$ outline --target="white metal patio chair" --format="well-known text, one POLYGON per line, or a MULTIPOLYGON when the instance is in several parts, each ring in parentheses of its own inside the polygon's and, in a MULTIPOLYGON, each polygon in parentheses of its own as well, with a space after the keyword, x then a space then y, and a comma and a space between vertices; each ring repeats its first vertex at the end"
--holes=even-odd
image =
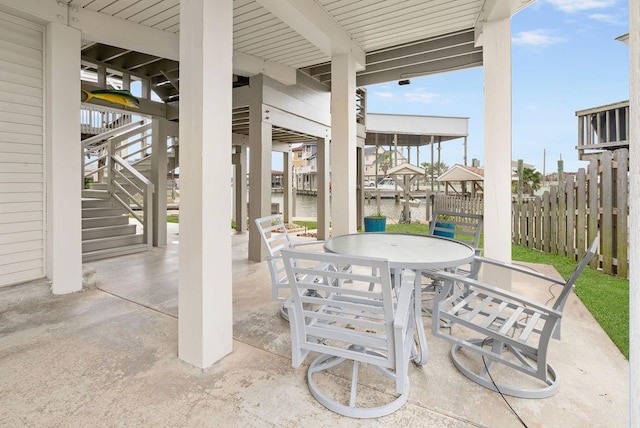
MULTIPOLYGON (((483 226, 483 215, 479 214, 466 213, 438 210, 434 210, 429 226, 429 235, 452 239, 465 243, 474 248, 477 256, 481 255, 481 250, 479 247, 479 241, 483 226)), ((440 292, 442 285, 439 280, 434 279, 430 271, 423 271, 422 275, 432 281, 422 289, 426 292, 440 292)), ((469 267, 466 266, 457 268, 455 273, 473 278, 477 278, 479 266, 472 263, 469 267)), ((423 307, 423 312, 431 313, 427 307, 423 307)))
MULTIPOLYGON (((272 300, 279 302, 284 302, 289 294, 289 290, 286 271, 280 253, 282 249, 293 249, 300 246, 321 245, 323 241, 316 241, 305 243, 295 243, 288 231, 281 215, 277 214, 255 219, 255 223, 260 233, 262 239, 268 251, 269 255, 266 260, 268 264, 272 286, 272 300)), ((284 303, 280 308, 280 314, 282 318, 288 321, 288 315, 284 303)))
MULTIPOLYGON (((310 365, 307 376, 310 392, 322 405, 339 414, 356 418, 372 418, 387 415, 397 410, 407 401, 409 393, 408 369, 412 351, 414 330, 413 309, 414 288, 412 283, 401 284, 398 290, 392 290, 389 264, 387 260, 291 250, 281 250, 289 280, 291 295, 286 304, 290 318, 290 326, 292 346, 292 363, 297 369, 311 352, 321 353, 310 365), (374 367, 373 375, 380 373, 392 380, 389 385, 393 399, 367 406, 356 402, 357 390, 361 384, 358 377, 361 364, 374 367), (346 396, 343 391, 336 391, 334 376, 342 373, 351 373, 351 390, 347 400, 338 398, 346 396), (328 379, 325 372, 347 361, 353 361, 353 370, 333 372, 328 379), (349 265, 349 270, 326 270, 323 265, 349 265), (307 292, 312 288, 326 297, 320 298, 307 292)), ((379 379, 375 379, 376 389, 380 384, 379 379)))
POLYGON ((561 321, 564 305, 578 278, 597 250, 599 241, 597 237, 566 282, 517 266, 486 258, 477 257, 476 262, 497 266, 554 284, 563 284, 554 303, 540 304, 506 290, 500 289, 472 278, 445 272, 436 273, 436 277, 444 283, 444 288, 436 297, 433 310, 432 333, 453 343, 451 354, 454 365, 466 376, 486 388, 516 397, 527 398, 544 398, 555 394, 559 385, 559 376, 547 361, 550 338, 560 339, 561 321), (440 328, 444 323, 448 323, 447 328, 440 328), (517 372, 525 374, 518 377, 517 372), (496 375, 502 380, 495 380, 496 375))
POLYGON ((478 250, 479 239, 483 226, 483 215, 439 210, 434 210, 429 229, 429 235, 439 236, 459 240, 469 245, 478 250))

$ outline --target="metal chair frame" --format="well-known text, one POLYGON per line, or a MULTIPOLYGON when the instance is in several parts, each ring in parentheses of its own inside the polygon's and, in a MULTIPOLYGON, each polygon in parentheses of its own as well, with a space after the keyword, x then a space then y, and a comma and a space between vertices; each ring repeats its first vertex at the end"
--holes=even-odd
POLYGON ((511 292, 468 277, 446 272, 436 272, 433 276, 444 283, 442 291, 437 294, 434 303, 432 329, 433 335, 452 342, 451 356, 455 366, 467 377, 486 388, 516 397, 527 398, 544 398, 555 394, 559 386, 559 375, 547 361, 550 338, 560 339, 562 312, 568 297, 575 285, 577 279, 597 251, 599 236, 594 241, 566 282, 515 265, 477 256, 475 263, 493 265, 549 282, 562 285, 562 289, 552 306, 542 305, 511 292), (489 369, 496 363, 539 380, 540 386, 525 387, 493 381, 489 369), (482 356, 484 367, 473 369, 462 357, 463 350, 482 356), (476 334, 476 338, 468 337, 476 334))
MULTIPOLYGON (((281 215, 277 214, 255 219, 254 221, 260 233, 262 240, 266 247, 269 255, 266 260, 268 264, 272 288, 272 300, 278 302, 285 302, 288 296, 289 289, 286 272, 281 255, 281 250, 286 249, 293 249, 297 247, 322 244, 323 241, 317 241, 301 243, 294 242, 291 235, 288 231, 281 215)), ((288 315, 284 303, 280 308, 280 316, 284 319, 288 321, 288 315)))
POLYGON ((397 410, 407 401, 409 393, 408 369, 414 341, 413 300, 414 292, 413 283, 400 284, 399 289, 393 290, 388 260, 282 249, 282 254, 289 281, 291 295, 286 304, 290 318, 293 367, 299 367, 311 352, 321 353, 310 365, 307 376, 310 392, 324 406, 339 414, 356 418, 372 418, 387 415, 397 410), (368 407, 357 402, 358 377, 360 364, 370 364, 380 373, 393 380, 396 396, 384 405, 368 407), (314 379, 323 372, 348 361, 354 362, 351 372, 351 389, 347 403, 329 395, 314 379), (312 289, 323 296, 318 297, 307 292, 312 289))

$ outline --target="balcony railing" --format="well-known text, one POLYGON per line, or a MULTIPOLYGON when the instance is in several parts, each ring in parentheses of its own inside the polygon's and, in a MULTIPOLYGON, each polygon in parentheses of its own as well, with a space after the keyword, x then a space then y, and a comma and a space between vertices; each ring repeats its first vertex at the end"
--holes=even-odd
POLYGON ((606 150, 614 150, 620 148, 628 148, 629 110, 629 101, 624 101, 618 103, 601 106, 575 112, 578 119, 578 143, 576 147, 579 155, 579 159, 586 160, 590 155, 594 155, 606 150))

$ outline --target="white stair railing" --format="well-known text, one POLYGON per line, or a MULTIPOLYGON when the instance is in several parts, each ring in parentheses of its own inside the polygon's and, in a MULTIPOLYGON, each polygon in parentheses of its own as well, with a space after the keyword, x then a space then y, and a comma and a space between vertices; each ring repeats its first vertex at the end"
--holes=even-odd
MULTIPOLYGON (((83 140, 81 146, 82 168, 82 187, 83 189, 86 177, 93 177, 95 181, 99 181, 103 176, 105 171, 108 167, 107 159, 109 155, 110 142, 116 140, 126 139, 139 133, 138 129, 147 127, 148 120, 141 119, 108 131, 98 135, 83 140)), ((112 152, 112 154, 118 154, 121 150, 117 152, 112 152)))
POLYGON ((154 184, 120 157, 116 155, 111 155, 109 165, 109 192, 114 200, 120 205, 134 218, 139 222, 143 230, 143 239, 145 244, 151 249, 153 241, 152 235, 153 223, 153 218, 152 211, 153 207, 152 198, 154 190, 154 184))
POLYGON ((102 107, 90 105, 83 105, 81 109, 80 119, 81 133, 84 134, 101 134, 132 122, 132 114, 130 113, 115 109, 110 109, 106 107, 102 107))

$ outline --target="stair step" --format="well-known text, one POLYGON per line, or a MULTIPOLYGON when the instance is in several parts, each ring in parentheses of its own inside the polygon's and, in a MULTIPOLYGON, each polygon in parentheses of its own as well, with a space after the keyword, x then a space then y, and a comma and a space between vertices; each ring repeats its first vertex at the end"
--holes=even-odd
POLYGON ((82 209, 89 208, 114 208, 116 207, 114 203, 111 199, 93 198, 82 198, 82 209))
POLYGON ((111 237, 88 240, 82 242, 82 248, 83 254, 86 253, 107 249, 127 246, 135 244, 142 244, 144 236, 140 234, 141 235, 128 235, 111 237))
POLYGON ((105 238, 118 236, 131 235, 135 235, 136 231, 136 224, 126 224, 122 225, 99 227, 91 228, 82 230, 82 240, 87 241, 101 238, 105 238))
POLYGON ((110 196, 107 190, 86 189, 82 191, 82 198, 107 199, 110 197, 110 196))
POLYGON ((95 182, 90 184, 90 190, 100 190, 107 191, 108 189, 108 183, 102 182, 95 182))
POLYGON ((82 208, 82 218, 90 218, 101 217, 118 216, 124 214, 124 210, 116 207, 110 208, 82 208))
POLYGON ((129 219, 127 215, 122 214, 117 216, 104 217, 100 217, 86 218, 82 219, 82 228, 87 229, 110 226, 125 225, 129 224, 129 219))
POLYGON ((93 251, 85 252, 83 253, 82 260, 84 262, 88 262, 107 258, 130 254, 148 251, 148 246, 145 244, 135 244, 121 247, 111 248, 93 251))

